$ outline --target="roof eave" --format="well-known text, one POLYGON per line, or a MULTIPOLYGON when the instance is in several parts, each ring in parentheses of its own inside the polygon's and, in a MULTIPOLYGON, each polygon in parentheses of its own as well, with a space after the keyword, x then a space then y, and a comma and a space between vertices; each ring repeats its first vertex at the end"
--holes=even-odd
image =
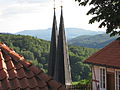
POLYGON ((108 68, 120 69, 120 67, 116 66, 112 66, 104 64, 100 64, 91 62, 84 62, 82 63, 89 64, 98 66, 102 66, 108 68))

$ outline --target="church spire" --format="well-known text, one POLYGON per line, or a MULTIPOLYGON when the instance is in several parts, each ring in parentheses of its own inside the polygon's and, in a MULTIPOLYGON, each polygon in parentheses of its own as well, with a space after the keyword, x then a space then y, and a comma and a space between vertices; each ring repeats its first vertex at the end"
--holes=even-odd
POLYGON ((58 36, 57 23, 56 19, 55 6, 55 0, 54 1, 54 13, 53 20, 52 33, 51 39, 50 50, 49 58, 48 65, 48 74, 53 77, 54 75, 54 71, 56 58, 56 54, 57 44, 58 36))
POLYGON ((64 25, 63 12, 63 6, 61 6, 61 15, 60 19, 59 32, 58 41, 57 52, 56 59, 55 68, 54 75, 54 79, 61 83, 65 85, 69 85, 68 84, 70 85, 72 81, 71 79, 71 75, 70 64, 68 54, 68 49, 66 40, 65 31, 64 25))

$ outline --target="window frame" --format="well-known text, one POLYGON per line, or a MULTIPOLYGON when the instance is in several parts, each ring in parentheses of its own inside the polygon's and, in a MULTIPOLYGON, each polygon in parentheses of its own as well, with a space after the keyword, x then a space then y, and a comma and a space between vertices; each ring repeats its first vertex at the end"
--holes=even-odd
POLYGON ((106 90, 106 68, 104 67, 100 67, 99 70, 99 82, 100 80, 99 84, 99 88, 102 90, 106 90))
POLYGON ((120 90, 120 70, 115 70, 115 90, 120 90))

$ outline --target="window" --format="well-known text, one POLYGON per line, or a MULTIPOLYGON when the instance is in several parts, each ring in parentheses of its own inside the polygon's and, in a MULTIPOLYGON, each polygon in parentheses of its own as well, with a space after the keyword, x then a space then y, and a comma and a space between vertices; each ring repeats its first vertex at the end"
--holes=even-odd
POLYGON ((105 89, 106 87, 106 72, 105 68, 100 68, 100 88, 105 89))
POLYGON ((120 71, 116 71, 116 90, 120 90, 120 71))

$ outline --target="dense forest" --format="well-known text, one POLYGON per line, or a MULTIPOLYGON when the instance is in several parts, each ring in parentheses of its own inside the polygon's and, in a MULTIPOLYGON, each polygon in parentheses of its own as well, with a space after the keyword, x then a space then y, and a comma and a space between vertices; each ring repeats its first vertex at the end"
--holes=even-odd
POLYGON ((118 36, 110 37, 110 35, 108 34, 100 34, 96 35, 85 35, 79 36, 70 40, 69 43, 70 45, 81 46, 87 47, 90 48, 102 48, 107 45, 111 42, 117 38, 118 38, 118 36))
MULTIPOLYGON (((0 42, 3 42, 8 46, 14 50, 18 53, 24 56, 27 60, 31 62, 38 67, 42 68, 47 74, 48 62, 49 54, 50 42, 30 36, 18 35, 4 34, 0 34, 0 42)), ((98 50, 96 49, 81 47, 73 46, 69 46, 70 64, 71 62, 72 77, 73 81, 78 81, 84 79, 89 79, 90 77, 90 70, 89 65, 83 63, 83 59, 84 60, 92 54, 98 50)))

